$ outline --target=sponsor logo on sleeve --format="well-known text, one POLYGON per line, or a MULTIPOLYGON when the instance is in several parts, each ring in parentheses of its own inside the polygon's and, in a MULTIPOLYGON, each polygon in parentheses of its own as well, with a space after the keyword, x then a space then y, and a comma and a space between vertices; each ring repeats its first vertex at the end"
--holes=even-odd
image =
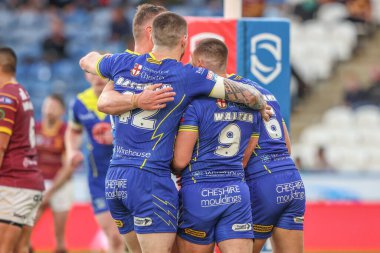
POLYGON ((143 227, 147 226, 151 226, 153 222, 152 223, 152 219, 148 217, 142 218, 138 217, 134 217, 134 225, 139 226, 143 226, 143 227))
POLYGON ((243 224, 233 224, 232 226, 232 230, 238 232, 248 231, 252 230, 252 225, 249 223, 245 223, 243 224))
POLYGON ((189 228, 185 228, 184 231, 184 233, 190 235, 194 237, 201 238, 205 238, 207 234, 205 233, 207 232, 195 230, 189 228))
POLYGON ((13 100, 8 97, 4 96, 0 96, 0 103, 3 104, 13 104, 13 100))

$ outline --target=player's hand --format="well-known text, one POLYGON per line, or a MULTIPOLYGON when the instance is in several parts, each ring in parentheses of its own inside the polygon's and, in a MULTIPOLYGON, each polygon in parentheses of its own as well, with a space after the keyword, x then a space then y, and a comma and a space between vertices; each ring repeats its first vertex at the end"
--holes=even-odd
POLYGON ((43 196, 42 201, 40 205, 39 209, 41 213, 47 208, 49 207, 49 205, 52 195, 51 191, 47 191, 43 196))
POLYGON ((110 123, 106 122, 100 122, 95 125, 92 130, 92 134, 96 142, 97 142, 100 144, 106 145, 110 145, 113 143, 112 128, 110 123))
POLYGON ((273 108, 271 106, 267 105, 261 110, 260 109, 260 113, 262 117, 265 121, 267 121, 271 118, 270 117, 274 115, 273 108))
POLYGON ((156 84, 152 85, 141 93, 135 95, 136 97, 136 104, 138 108, 145 110, 156 110, 161 109, 166 107, 166 103, 173 101, 176 94, 177 93, 173 92, 173 88, 171 87, 167 87, 162 89, 158 89, 164 84, 156 84))
POLYGON ((73 152, 68 153, 68 162, 69 166, 73 167, 74 168, 79 166, 79 165, 84 159, 83 153, 78 150, 71 151, 73 152))

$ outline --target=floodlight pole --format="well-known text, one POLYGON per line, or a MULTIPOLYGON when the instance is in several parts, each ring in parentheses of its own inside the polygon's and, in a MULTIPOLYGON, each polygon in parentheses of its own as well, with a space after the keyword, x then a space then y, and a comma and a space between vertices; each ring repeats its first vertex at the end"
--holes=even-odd
POLYGON ((223 1, 224 11, 224 18, 231 19, 238 19, 242 17, 242 1, 244 0, 225 0, 223 1))

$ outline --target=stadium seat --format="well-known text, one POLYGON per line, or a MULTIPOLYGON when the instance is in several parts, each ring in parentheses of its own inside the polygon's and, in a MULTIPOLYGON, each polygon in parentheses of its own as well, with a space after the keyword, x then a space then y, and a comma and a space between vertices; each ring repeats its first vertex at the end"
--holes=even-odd
POLYGON ((345 5, 340 3, 329 3, 327 4, 323 4, 320 8, 317 14, 318 19, 322 21, 331 23, 338 22, 345 19, 349 15, 347 9, 345 5))
POLYGON ((340 107, 335 107, 327 111, 323 116, 323 123, 330 126, 335 127, 345 126, 354 124, 354 115, 353 111, 349 108, 344 106, 338 106, 340 107))

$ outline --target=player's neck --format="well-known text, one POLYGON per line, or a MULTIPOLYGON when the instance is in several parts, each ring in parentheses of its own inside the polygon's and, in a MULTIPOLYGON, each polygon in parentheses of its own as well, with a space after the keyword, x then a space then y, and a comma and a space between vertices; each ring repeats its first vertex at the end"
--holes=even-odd
POLYGON ((134 49, 134 53, 135 52, 139 54, 145 54, 150 52, 151 51, 151 47, 146 43, 142 43, 136 42, 134 49))
POLYGON ((0 73, 0 87, 4 86, 6 84, 13 83, 17 83, 16 79, 14 75, 10 75, 2 73, 0 73))
POLYGON ((226 71, 218 71, 220 72, 215 71, 215 75, 216 73, 219 77, 220 76, 224 78, 228 78, 228 73, 227 75, 226 71))
POLYGON ((171 49, 166 47, 162 47, 154 46, 152 50, 152 53, 157 60, 170 59, 174 59, 178 61, 180 61, 181 55, 180 48, 171 49))

